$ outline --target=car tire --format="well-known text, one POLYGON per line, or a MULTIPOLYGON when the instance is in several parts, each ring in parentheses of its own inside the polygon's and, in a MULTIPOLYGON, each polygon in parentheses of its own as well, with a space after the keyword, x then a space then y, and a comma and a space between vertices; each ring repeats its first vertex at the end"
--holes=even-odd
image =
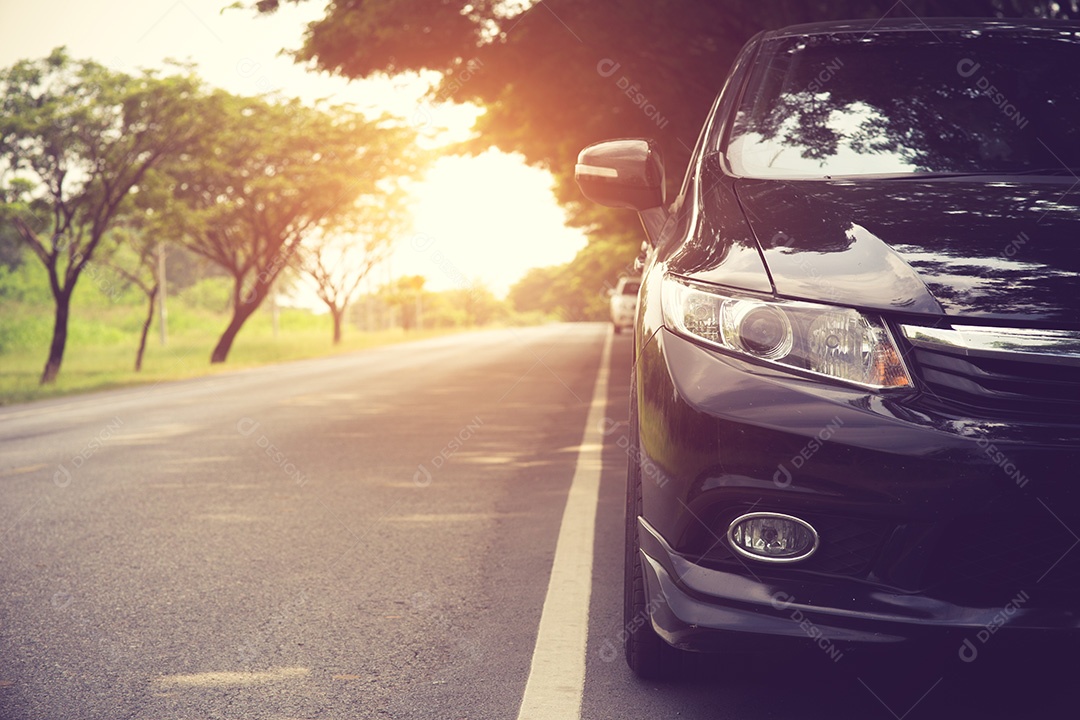
POLYGON ((632 376, 627 449, 628 461, 625 526, 623 643, 626 662, 635 675, 644 680, 658 680, 670 678, 678 667, 683 653, 668 645, 653 629, 638 538, 638 519, 642 506, 642 482, 640 462, 637 408, 636 377, 632 376))

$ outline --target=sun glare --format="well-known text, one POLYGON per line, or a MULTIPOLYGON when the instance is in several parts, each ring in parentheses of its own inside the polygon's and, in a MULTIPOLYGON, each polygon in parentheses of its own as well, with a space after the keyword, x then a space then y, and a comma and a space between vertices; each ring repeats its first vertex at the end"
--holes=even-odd
POLYGON ((478 282, 500 296, 530 268, 567 262, 586 243, 583 233, 566 228, 563 211, 555 202, 552 192, 552 178, 547 172, 526 166, 521 157, 492 150, 475 157, 446 157, 439 160, 414 192, 415 233, 398 247, 393 259, 395 272, 423 274, 428 280, 427 287, 436 290, 467 288, 478 282))

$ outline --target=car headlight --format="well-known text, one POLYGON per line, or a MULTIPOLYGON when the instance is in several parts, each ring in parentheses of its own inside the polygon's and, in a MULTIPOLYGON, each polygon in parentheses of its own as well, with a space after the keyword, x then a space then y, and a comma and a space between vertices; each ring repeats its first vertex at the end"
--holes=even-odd
POLYGON ((726 294, 717 289, 705 289, 668 275, 663 282, 662 297, 666 325, 679 333, 743 356, 876 389, 912 387, 912 381, 888 328, 878 319, 853 309, 804 302, 763 300, 726 294))

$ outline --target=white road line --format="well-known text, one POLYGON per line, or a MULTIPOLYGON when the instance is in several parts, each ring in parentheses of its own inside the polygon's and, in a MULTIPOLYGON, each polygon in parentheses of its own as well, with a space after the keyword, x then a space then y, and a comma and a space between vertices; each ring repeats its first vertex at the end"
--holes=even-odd
POLYGON ((580 717, 584 686, 589 604, 591 591, 595 522, 602 465, 603 434, 601 425, 606 407, 609 367, 613 334, 609 328, 604 344, 599 370, 572 481, 562 519, 548 588, 541 617, 529 675, 517 720, 574 720, 580 717))

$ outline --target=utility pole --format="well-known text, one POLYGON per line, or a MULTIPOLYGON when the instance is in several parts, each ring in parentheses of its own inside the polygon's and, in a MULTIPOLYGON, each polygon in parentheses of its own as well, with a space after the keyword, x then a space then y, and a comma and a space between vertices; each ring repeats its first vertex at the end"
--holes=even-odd
POLYGON ((273 337, 275 341, 279 338, 279 310, 277 284, 276 282, 271 286, 270 297, 270 305, 273 337))
POLYGON ((365 299, 365 324, 364 331, 371 332, 378 330, 375 320, 375 313, 376 309, 375 305, 376 301, 375 287, 372 276, 369 272, 368 276, 365 280, 367 287, 367 293, 365 299))
POLYGON ((159 241, 157 247, 157 268, 159 295, 158 314, 160 341, 161 346, 166 346, 167 342, 167 315, 166 300, 167 294, 166 271, 166 255, 164 242, 159 241))

